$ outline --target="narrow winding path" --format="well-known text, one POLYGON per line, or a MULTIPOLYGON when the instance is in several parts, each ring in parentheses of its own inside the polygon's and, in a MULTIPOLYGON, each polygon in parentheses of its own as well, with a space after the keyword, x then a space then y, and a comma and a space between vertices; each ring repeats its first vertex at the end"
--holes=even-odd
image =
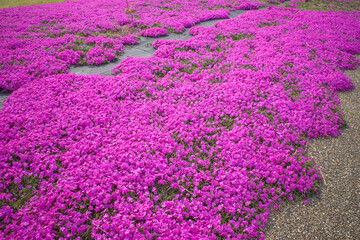
MULTIPOLYGON (((167 36, 156 38, 145 37, 141 37, 141 40, 139 44, 126 47, 124 53, 118 58, 114 61, 110 63, 97 66, 75 66, 75 65, 70 68, 70 73, 73 73, 83 75, 97 74, 107 76, 111 76, 113 75, 110 70, 119 65, 121 61, 129 57, 149 57, 153 55, 156 50, 152 46, 154 42, 158 39, 171 40, 187 40, 192 37, 189 33, 190 28, 186 28, 185 31, 179 34, 170 34, 167 36)), ((225 20, 223 19, 217 19, 198 23, 193 26, 202 26, 207 27, 212 26, 216 23, 225 20)), ((234 18, 238 16, 246 11, 257 11, 255 10, 240 10, 236 11, 230 12, 230 18, 234 18)))

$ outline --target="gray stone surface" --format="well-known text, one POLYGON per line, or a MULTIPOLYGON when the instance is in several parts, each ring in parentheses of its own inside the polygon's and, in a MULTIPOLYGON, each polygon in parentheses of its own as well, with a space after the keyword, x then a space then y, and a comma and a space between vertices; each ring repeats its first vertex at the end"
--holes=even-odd
POLYGON ((9 93, 0 93, 0 111, 2 109, 5 99, 11 94, 9 93))

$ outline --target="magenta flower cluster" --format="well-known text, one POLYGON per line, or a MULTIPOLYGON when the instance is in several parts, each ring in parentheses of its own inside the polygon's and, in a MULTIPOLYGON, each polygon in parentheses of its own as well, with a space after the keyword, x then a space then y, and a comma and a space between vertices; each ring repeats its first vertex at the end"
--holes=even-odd
MULTIPOLYGON (((265 239, 262 230, 267 222, 270 208, 284 198, 293 199, 294 195, 308 196, 309 192, 317 192, 315 184, 321 175, 307 154, 308 138, 337 136, 343 123, 336 92, 352 89, 354 85, 342 70, 358 68, 358 62, 353 55, 360 53, 360 13, 299 11, 292 9, 271 8, 267 10, 246 12, 237 18, 217 23, 214 28, 195 27, 190 30, 195 37, 187 41, 157 40, 153 45, 158 49, 151 58, 128 58, 115 68, 116 77, 82 76, 67 74, 55 75, 33 81, 14 92, 8 99, 0 115, 0 176, 0 239, 67 239, 71 238, 118 239, 265 239)), ((85 56, 94 61, 106 54, 100 47, 95 47, 85 56)), ((66 50, 61 56, 64 62, 79 58, 79 52, 66 50)), ((97 38, 88 41, 98 46, 97 38)))
POLYGON ((164 36, 168 35, 168 31, 166 29, 155 27, 157 28, 153 28, 142 30, 139 34, 139 35, 147 37, 155 37, 164 36))
POLYGON ((124 51, 124 44, 137 44, 139 34, 145 36, 164 36, 167 30, 159 28, 150 29, 157 26, 179 32, 199 22, 217 18, 229 18, 229 9, 255 9, 264 4, 255 1, 247 0, 209 0, 205 1, 197 0, 169 0, 166 5, 160 0, 135 0, 129 1, 129 6, 126 1, 112 0, 79 0, 46 5, 28 6, 16 8, 0 9, 0 90, 16 90, 23 85, 36 79, 59 73, 68 73, 68 69, 71 64, 89 65, 97 65, 112 61, 124 51))

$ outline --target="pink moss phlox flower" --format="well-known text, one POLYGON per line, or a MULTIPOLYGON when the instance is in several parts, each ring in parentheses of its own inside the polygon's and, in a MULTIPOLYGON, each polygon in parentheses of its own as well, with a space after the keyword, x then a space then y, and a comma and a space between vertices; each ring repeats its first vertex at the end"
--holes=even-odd
POLYGON ((168 35, 168 31, 166 29, 160 28, 149 28, 151 29, 146 29, 141 31, 139 34, 139 35, 147 37, 153 37, 164 36, 168 35))

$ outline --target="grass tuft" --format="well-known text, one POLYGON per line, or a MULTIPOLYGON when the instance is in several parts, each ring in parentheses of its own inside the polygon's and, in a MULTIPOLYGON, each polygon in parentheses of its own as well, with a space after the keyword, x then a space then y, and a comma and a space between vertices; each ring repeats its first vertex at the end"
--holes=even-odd
POLYGON ((0 0, 0 9, 13 7, 26 6, 31 5, 48 4, 61 2, 70 1, 77 1, 75 0, 0 0))

